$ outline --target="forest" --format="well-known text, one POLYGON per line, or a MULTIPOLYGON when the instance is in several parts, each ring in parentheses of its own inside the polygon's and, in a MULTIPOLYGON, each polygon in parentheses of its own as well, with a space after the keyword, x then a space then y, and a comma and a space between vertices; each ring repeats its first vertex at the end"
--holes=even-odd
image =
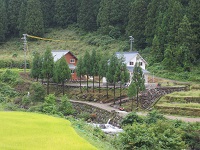
POLYGON ((71 25, 73 25, 87 32, 96 32, 101 35, 107 35, 113 38, 123 40, 130 35, 134 37, 134 49, 141 50, 150 49, 150 55, 151 63, 162 63, 164 67, 170 70, 174 70, 191 71, 191 67, 199 65, 200 61, 200 4, 198 0, 0 0, 0 44, 2 44, 13 37, 21 37, 23 33, 44 37, 49 28, 66 28, 71 25))

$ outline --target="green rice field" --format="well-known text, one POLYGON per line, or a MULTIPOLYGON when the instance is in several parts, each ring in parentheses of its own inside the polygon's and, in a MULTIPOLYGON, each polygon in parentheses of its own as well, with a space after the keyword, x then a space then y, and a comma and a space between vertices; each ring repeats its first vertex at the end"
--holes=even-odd
POLYGON ((71 126, 71 123, 67 120, 46 115, 33 113, 21 112, 5 112, 1 111, 0 114, 0 150, 93 150, 97 149, 84 139, 79 136, 71 126))

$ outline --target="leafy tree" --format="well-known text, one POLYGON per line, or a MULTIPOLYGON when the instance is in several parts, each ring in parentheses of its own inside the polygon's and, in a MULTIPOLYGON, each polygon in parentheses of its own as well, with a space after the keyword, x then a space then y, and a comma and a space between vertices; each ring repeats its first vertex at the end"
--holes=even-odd
POLYGON ((92 65, 90 61, 91 58, 89 53, 90 52, 86 51, 83 58, 83 72, 86 76, 87 74, 87 93, 88 91, 88 82, 89 76, 91 73, 91 65, 92 65))
POLYGON ((5 38, 7 31, 7 17, 6 10, 5 1, 4 0, 0 0, 0 15, 1 13, 0 18, 0 42, 2 42, 6 39, 5 38))
POLYGON ((76 71, 77 75, 80 79, 80 91, 82 94, 81 82, 81 78, 83 74, 84 76, 83 71, 84 71, 83 68, 83 59, 81 56, 78 60, 77 66, 76 67, 76 71))
POLYGON ((27 3, 23 2, 22 3, 20 7, 19 16, 17 22, 18 20, 18 26, 17 27, 19 31, 19 36, 23 36, 21 35, 25 34, 25 25, 26 27, 25 23, 26 11, 27 3))
POLYGON ((31 77, 35 78, 38 82, 38 78, 39 79, 42 68, 42 66, 40 62, 40 56, 38 52, 37 51, 34 55, 34 56, 31 69, 31 77))
POLYGON ((49 94, 49 95, 45 97, 45 101, 42 107, 42 112, 46 113, 47 114, 57 114, 56 99, 55 95, 53 94, 49 94))
POLYGON ((57 71, 58 82, 61 82, 62 83, 63 91, 63 96, 65 94, 64 91, 64 86, 65 80, 69 80, 71 77, 71 72, 67 63, 65 57, 62 57, 59 61, 57 68, 58 66, 57 71))
POLYGON ((50 78, 54 77, 53 76, 54 62, 54 61, 51 51, 48 47, 45 52, 43 60, 42 73, 47 80, 47 95, 49 95, 49 82, 50 78))
POLYGON ((18 21, 20 9, 19 9, 21 6, 21 2, 22 4, 23 0, 9 0, 8 5, 7 11, 8 15, 8 29, 10 33, 10 35, 18 35, 18 28, 17 30, 18 25, 18 21))
MULTIPOLYGON (((139 106, 139 96, 138 98, 139 92, 146 90, 145 89, 145 84, 144 84, 145 82, 143 73, 141 68, 138 63, 136 63, 133 70, 133 75, 131 83, 132 82, 131 84, 135 84, 134 85, 136 88, 136 96, 137 100, 136 98, 137 104, 137 110, 139 106)), ((134 92, 135 94, 135 91, 131 91, 134 92)))
POLYGON ((27 6, 25 22, 26 25, 25 28, 26 33, 39 36, 43 36, 44 32, 44 25, 42 11, 41 5, 39 0, 28 0, 27 2, 27 6))
POLYGON ((132 3, 131 4, 131 8, 129 12, 129 19, 128 24, 126 30, 126 34, 129 35, 133 35, 134 39, 134 43, 136 48, 139 49, 144 49, 146 46, 145 28, 145 22, 147 19, 147 8, 148 4, 146 0, 136 0, 132 3))

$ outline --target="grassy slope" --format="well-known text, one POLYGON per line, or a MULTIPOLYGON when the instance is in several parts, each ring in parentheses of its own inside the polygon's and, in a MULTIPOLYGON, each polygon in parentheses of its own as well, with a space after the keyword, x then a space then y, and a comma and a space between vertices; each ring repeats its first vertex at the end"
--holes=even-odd
POLYGON ((0 112, 0 120, 1 124, 0 131, 0 149, 23 149, 23 150, 27 149, 31 150, 32 149, 42 149, 42 150, 46 149, 50 150, 50 149, 54 150, 65 149, 75 150, 96 149, 95 147, 91 145, 86 141, 82 138, 78 136, 74 129, 71 127, 71 123, 66 120, 45 115, 32 113, 16 112, 0 112))

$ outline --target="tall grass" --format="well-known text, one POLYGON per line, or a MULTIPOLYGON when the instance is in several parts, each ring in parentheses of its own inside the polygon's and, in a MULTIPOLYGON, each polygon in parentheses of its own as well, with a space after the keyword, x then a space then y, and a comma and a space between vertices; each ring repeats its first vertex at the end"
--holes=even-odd
POLYGON ((16 112, 0 112, 0 149, 5 150, 15 149, 32 150, 61 150, 65 149, 76 150, 92 150, 97 149, 91 145, 85 140, 79 136, 71 126, 70 122, 66 120, 45 115, 32 113, 16 112))

